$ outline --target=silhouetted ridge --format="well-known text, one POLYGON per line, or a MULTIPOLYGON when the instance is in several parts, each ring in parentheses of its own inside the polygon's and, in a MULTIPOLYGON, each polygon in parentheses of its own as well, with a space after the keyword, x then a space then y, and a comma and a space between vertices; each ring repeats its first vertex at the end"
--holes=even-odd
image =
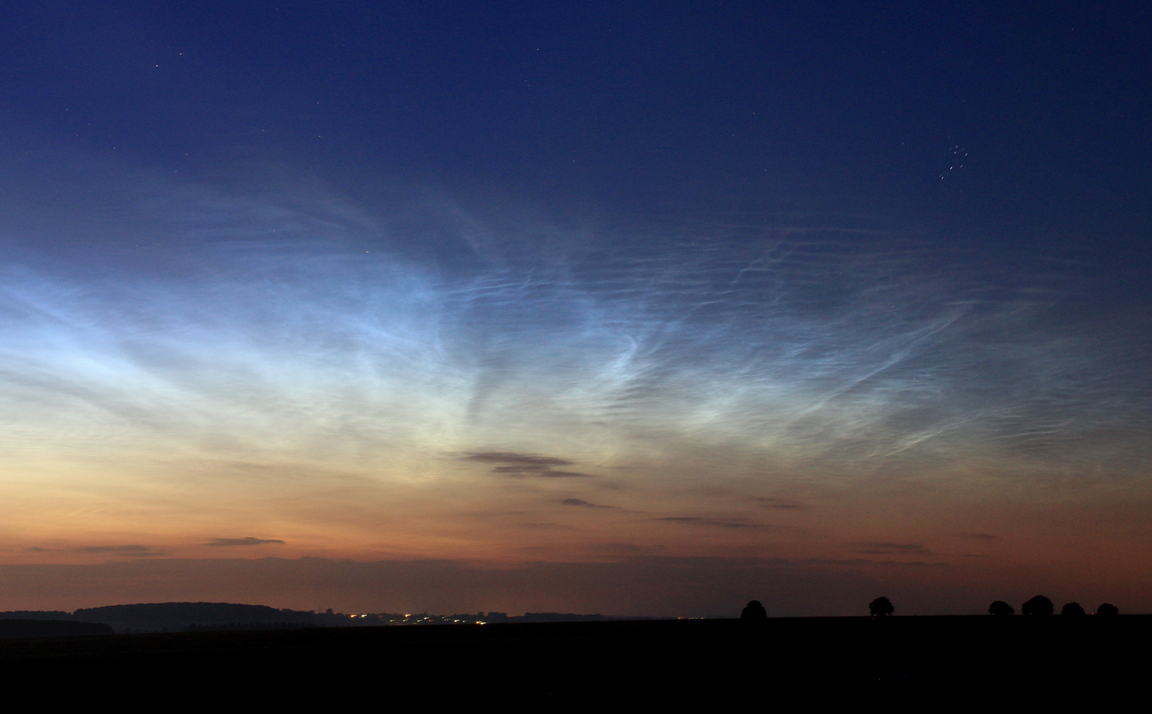
POLYGON ((10 611, 0 612, 0 620, 45 620, 70 621, 74 619, 72 613, 61 611, 30 611, 23 610, 19 611, 10 611))
POLYGON ((189 603, 185 602, 118 605, 76 610, 72 619, 84 622, 106 623, 119 631, 179 631, 195 626, 218 628, 264 625, 280 627, 303 626, 329 626, 347 623, 347 616, 277 609, 266 606, 223 603, 189 603))
POLYGON ((113 635, 113 629, 105 624, 46 619, 5 619, 0 620, 0 639, 43 637, 66 637, 100 635, 113 635))
POLYGON ((212 624, 196 624, 188 625, 183 631, 188 632, 240 631, 264 630, 297 629, 316 626, 308 623, 290 622, 262 623, 255 622, 240 623, 212 624))
POLYGON ((556 622, 581 622, 615 620, 620 618, 607 617, 599 614, 593 614, 585 615, 566 613, 536 613, 526 612, 523 616, 517 617, 507 617, 507 622, 541 623, 556 622))

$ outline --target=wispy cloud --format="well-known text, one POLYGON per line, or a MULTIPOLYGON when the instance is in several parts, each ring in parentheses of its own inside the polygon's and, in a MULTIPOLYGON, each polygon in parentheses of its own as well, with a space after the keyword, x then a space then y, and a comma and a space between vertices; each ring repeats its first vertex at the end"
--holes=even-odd
POLYGON ((796 500, 790 499, 771 497, 753 497, 749 500, 759 503, 763 507, 768 509, 787 510, 799 509, 806 508, 804 504, 796 500))
POLYGON ((28 547, 25 551, 40 553, 55 552, 87 554, 118 555, 132 557, 153 557, 166 555, 167 554, 148 546, 135 544, 127 545, 106 545, 80 546, 60 548, 28 547))
POLYGON ((270 544, 284 544, 285 541, 278 539, 261 539, 253 537, 245 537, 243 538, 217 538, 203 544, 212 547, 256 546, 270 544))
POLYGON ((464 457, 468 460, 491 463, 508 464, 517 464, 527 468, 549 468, 553 466, 562 466, 573 465, 574 462, 552 457, 506 452, 473 452, 464 457))
POLYGON ((596 504, 576 498, 566 498, 560 501, 563 505, 596 509, 615 509, 619 507, 596 504))
POLYGON ((661 553, 667 549, 661 545, 646 546, 628 543, 610 542, 606 543, 595 544, 590 548, 594 551, 614 556, 619 556, 623 555, 630 556, 652 555, 661 553))
POLYGON ((522 477, 566 478, 579 477, 589 477, 589 474, 568 471, 554 470, 553 466, 573 466, 575 462, 552 457, 508 452, 473 452, 462 458, 466 460, 492 464, 496 464, 490 471, 497 474, 522 477))
POLYGON ((650 519, 656 521, 679 523, 691 525, 707 526, 730 529, 760 529, 767 530, 776 528, 773 526, 747 522, 735 519, 721 519, 706 517, 684 516, 676 516, 674 517, 659 517, 650 519))
MULTIPOLYGON (((877 475, 898 471, 910 484, 957 483, 956 493, 993 501, 1010 492, 998 484, 1020 479, 1114 479, 1118 501, 1146 498, 1150 413, 1147 315, 1097 309, 1074 295, 1087 284, 963 250, 844 229, 832 217, 782 218, 774 225, 669 226, 665 236, 532 225, 507 231, 454 223, 457 213, 436 210, 418 218, 453 257, 449 270, 389 223, 389 208, 344 212, 338 200, 284 197, 134 185, 128 176, 122 191, 135 197, 100 214, 108 235, 136 235, 117 216, 147 216, 147 233, 164 239, 140 251, 103 245, 51 251, 25 264, 16 252, 0 265, 0 416, 11 444, 9 470, 48 474, 35 492, 12 481, 2 492, 11 502, 44 497, 30 512, 51 528, 89 501, 109 504, 91 530, 142 543, 161 536, 135 514, 174 513, 163 541, 272 553, 277 539, 188 537, 205 511, 234 514, 216 532, 247 530, 242 514, 269 507, 298 533, 315 527, 351 543, 404 550, 416 527, 452 529, 456 506, 480 491, 486 513, 539 507, 583 526, 611 515, 612 532, 574 528, 564 541, 574 553, 592 540, 645 541, 657 530, 675 552, 700 535, 751 541, 775 519, 808 528, 819 553, 909 560, 929 551, 925 544, 863 542, 874 537, 945 539, 960 551, 987 549, 991 534, 898 535, 875 504, 877 475), (851 534, 832 536, 831 515, 857 501, 851 534), (104 467, 77 489, 73 456, 104 467), (606 498, 637 517, 622 523, 588 498, 606 498), (364 475, 364 487, 335 488, 329 473, 364 475), (621 487, 609 495, 588 488, 609 476, 621 487), (233 479, 219 464, 254 463, 233 479), (700 499, 705 484, 725 492, 700 499)), ((444 558, 480 547, 496 553, 513 539, 477 527, 463 552, 442 544, 444 558)), ((903 504, 928 518, 955 505, 928 487, 903 504)), ((129 560, 155 553, 144 546, 93 545, 86 559, 129 560)), ((80 236, 92 216, 63 212, 52 225, 80 236)), ((1037 527, 989 519, 978 527, 1007 534, 1037 527)), ((34 529, 72 544, 89 537, 34 529)), ((423 543, 462 543, 456 536, 423 543)))
POLYGON ((906 544, 883 542, 875 542, 873 543, 864 543, 862 549, 856 551, 857 553, 871 555, 928 555, 932 553, 920 544, 906 544))

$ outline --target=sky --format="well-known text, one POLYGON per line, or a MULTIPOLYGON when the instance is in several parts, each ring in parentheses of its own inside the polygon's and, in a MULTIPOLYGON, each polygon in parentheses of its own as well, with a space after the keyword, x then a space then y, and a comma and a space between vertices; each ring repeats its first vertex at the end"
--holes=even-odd
POLYGON ((77 2, 48 0, 7 9, 0 30, 0 609, 68 609, 132 602, 225 601, 353 612, 551 611, 656 616, 734 616, 753 598, 775 615, 863 615, 873 597, 889 596, 899 614, 974 614, 1043 593, 1056 601, 1152 612, 1152 314, 1149 309, 1152 212, 1152 10, 1136 3, 1052 3, 682 2, 77 2))

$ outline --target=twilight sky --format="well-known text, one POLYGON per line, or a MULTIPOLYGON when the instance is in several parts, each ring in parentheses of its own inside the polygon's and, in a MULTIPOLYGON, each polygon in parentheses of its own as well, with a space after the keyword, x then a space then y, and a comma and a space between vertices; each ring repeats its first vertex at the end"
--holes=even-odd
POLYGON ((1016 11, 994 3, 760 3, 138 2, 25 2, 0 20, 0 609, 64 609, 138 601, 209 600, 353 611, 565 611, 652 615, 734 615, 753 597, 774 615, 863 614, 871 598, 888 595, 900 614, 977 613, 994 599, 1114 602, 1125 612, 1152 611, 1152 315, 1149 308, 1152 211, 1152 10, 1135 3, 1052 3, 1016 11))

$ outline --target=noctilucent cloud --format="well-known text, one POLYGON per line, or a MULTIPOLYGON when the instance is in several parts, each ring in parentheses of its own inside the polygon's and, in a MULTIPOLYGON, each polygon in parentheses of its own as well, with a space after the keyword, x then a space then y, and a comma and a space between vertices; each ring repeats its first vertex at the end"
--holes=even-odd
POLYGON ((887 594, 903 614, 982 612, 992 599, 1023 600, 1036 593, 1149 608, 1152 393, 1147 275, 1149 71, 1130 63, 1149 18, 1121 6, 1090 16, 1070 5, 1039 17, 993 9, 897 11, 847 3, 840 11, 767 7, 546 10, 507 2, 487 9, 249 4, 233 11, 193 2, 149 10, 114 2, 104 11, 64 1, 25 11, 4 28, 0 246, 0 568, 4 609, 61 609, 150 600, 224 600, 363 611, 569 611, 648 615, 733 615, 753 597, 775 614, 862 614, 869 599, 887 594))

